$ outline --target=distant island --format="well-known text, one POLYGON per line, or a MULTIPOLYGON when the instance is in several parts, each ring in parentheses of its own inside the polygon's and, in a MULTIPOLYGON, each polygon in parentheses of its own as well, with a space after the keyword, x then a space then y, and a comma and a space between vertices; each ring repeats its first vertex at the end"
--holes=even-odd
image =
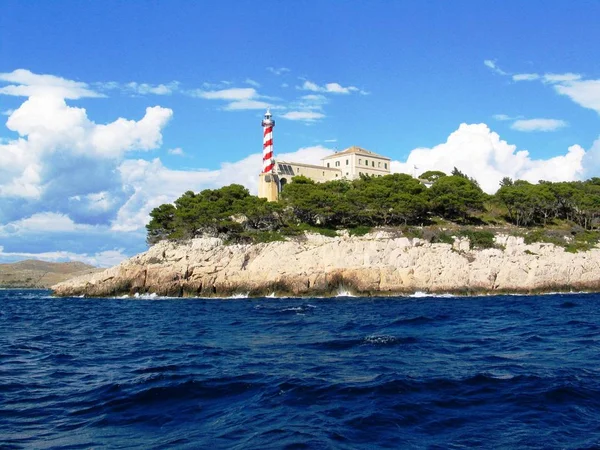
POLYGON ((233 185, 197 193, 188 191, 172 204, 164 204, 151 211, 147 239, 152 246, 149 250, 103 272, 77 278, 53 287, 56 295, 88 295, 97 296, 151 294, 174 296, 287 295, 335 295, 341 291, 361 295, 390 295, 423 291, 429 292, 484 293, 596 290, 600 289, 600 235, 597 230, 600 213, 600 178, 579 182, 541 182, 537 184, 504 178, 496 195, 485 194, 474 179, 455 169, 451 175, 440 172, 427 172, 416 178, 401 174, 317 183, 299 175, 284 186, 278 201, 270 202, 252 195, 243 186, 233 185))
POLYGON ((37 260, 26 260, 14 263, 8 263, 0 264, 0 288, 48 288, 58 283, 69 279, 73 277, 98 272, 102 270, 93 266, 79 262, 49 262, 37 260))

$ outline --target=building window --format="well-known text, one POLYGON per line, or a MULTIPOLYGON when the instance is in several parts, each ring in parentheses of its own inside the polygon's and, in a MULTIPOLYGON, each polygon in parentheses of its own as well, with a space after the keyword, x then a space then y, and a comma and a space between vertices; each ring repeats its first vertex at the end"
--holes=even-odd
POLYGON ((340 165, 340 161, 336 161, 335 165, 337 166, 335 167, 339 167, 340 165))
POLYGON ((350 160, 346 159, 346 165, 349 165, 349 161, 350 160))
POLYGON ((325 176, 325 172, 323 172, 323 176, 325 176))
POLYGON ((381 165, 381 162, 378 162, 378 166, 380 169, 381 165))
POLYGON ((350 173, 346 172, 346 176, 350 175, 348 174, 350 173))
POLYGON ((328 169, 330 167, 330 163, 328 161, 327 165, 328 169))
POLYGON ((365 165, 368 166, 369 165, 368 160, 365 160, 365 165))
POLYGON ((385 169, 389 168, 386 166, 388 166, 387 163, 384 163, 384 165, 385 169))
POLYGON ((359 165, 362 164, 362 159, 357 160, 359 161, 359 165))
POLYGON ((297 173, 301 172, 300 171, 300 168, 297 168, 297 173))
POLYGON ((375 167, 375 161, 372 161, 372 167, 375 167))
POLYGON ((338 174, 337 174, 334 176, 338 177, 338 174))

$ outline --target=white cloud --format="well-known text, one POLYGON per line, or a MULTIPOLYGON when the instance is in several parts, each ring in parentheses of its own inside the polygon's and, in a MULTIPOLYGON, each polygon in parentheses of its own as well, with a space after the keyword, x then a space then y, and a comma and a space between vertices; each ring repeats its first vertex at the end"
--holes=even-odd
POLYGON ((567 81, 554 85, 554 88, 559 94, 567 96, 576 103, 585 108, 591 109, 600 114, 600 80, 581 80, 579 81, 567 81))
POLYGON ((15 83, 0 88, 0 94, 15 96, 51 96, 68 99, 78 99, 88 97, 102 97, 103 95, 90 89, 88 83, 79 82, 66 79, 52 75, 42 74, 36 74, 24 69, 18 69, 9 73, 0 73, 0 81, 15 83))
POLYGON ((207 91, 197 90, 194 92, 195 96, 206 99, 216 100, 237 101, 244 100, 248 100, 259 97, 256 89, 252 88, 229 88, 213 91, 207 91))
POLYGON ((0 246, 0 259, 6 261, 15 261, 25 259, 34 259, 52 262, 66 262, 77 261, 89 264, 98 267, 111 267, 118 264, 122 261, 127 258, 122 249, 109 250, 100 252, 90 255, 86 253, 81 254, 65 251, 42 252, 38 253, 28 252, 5 252, 4 247, 0 246))
POLYGON ((278 76, 291 71, 289 69, 285 67, 281 67, 277 68, 273 67, 267 67, 266 70, 278 76))
POLYGON ((600 136, 592 145, 590 149, 586 153, 583 159, 583 165, 585 169, 585 178, 590 178, 594 176, 600 176, 598 172, 600 167, 600 136))
POLYGON ((229 111, 242 110, 252 110, 259 109, 263 110, 270 107, 272 109, 277 109, 277 107, 270 104, 266 102, 258 100, 245 99, 245 100, 234 101, 226 105, 224 109, 229 111))
POLYGON ((510 127, 515 130, 527 132, 540 131, 546 132, 551 131, 555 131, 561 128, 568 126, 567 122, 563 120, 553 119, 536 118, 534 119, 524 119, 516 120, 510 127))
POLYGON ((97 82, 92 84, 98 89, 103 91, 112 90, 118 90, 124 93, 136 95, 146 95, 150 94, 157 95, 170 95, 179 90, 179 82, 174 81, 164 84, 153 85, 148 83, 141 83, 135 82, 121 83, 113 81, 107 82, 97 82))
POLYGON ((454 167, 477 179, 483 189, 490 194, 498 189, 500 180, 506 176, 516 179, 522 179, 534 182, 541 180, 556 181, 568 181, 580 179, 584 171, 582 163, 586 151, 578 145, 570 146, 565 154, 544 160, 532 160, 527 151, 517 151, 516 147, 501 139, 497 133, 491 131, 486 124, 461 124, 459 128, 449 136, 447 141, 432 148, 419 148, 412 150, 405 162, 392 161, 392 171, 412 174, 415 164, 421 173, 430 170, 439 170, 450 173, 454 167))
POLYGON ((0 113, 1 114, 5 116, 10 116, 14 111, 14 109, 7 109, 9 110, 5 110, 0 113))
POLYGON ((339 94, 349 94, 353 92, 367 93, 354 86, 349 86, 345 87, 335 82, 327 83, 323 86, 319 86, 319 85, 309 80, 305 80, 303 84, 298 89, 310 91, 315 92, 330 93, 339 94))
POLYGON ((539 79, 540 77, 538 74, 534 73, 524 73, 522 74, 516 74, 512 76, 513 81, 531 81, 539 79))
POLYGON ((491 60, 487 59, 489 60, 484 60, 484 65, 490 69, 494 72, 500 75, 508 75, 508 73, 499 68, 494 60, 491 60))
POLYGON ((513 118, 505 114, 497 114, 493 116, 493 118, 500 121, 504 121, 513 120, 513 118))
POLYGON ((326 143, 334 143, 338 141, 337 139, 327 139, 323 141, 326 143))
POLYGON ((229 88, 227 89, 209 91, 197 90, 190 92, 192 96, 210 100, 220 100, 228 102, 224 108, 225 109, 230 111, 241 110, 265 109, 268 107, 275 107, 269 103, 262 101, 266 97, 261 95, 253 88, 229 88))
POLYGON ((158 106, 147 108, 143 118, 137 121, 120 118, 109 124, 97 124, 88 119, 85 109, 67 105, 61 94, 73 98, 87 94, 80 92, 88 85, 50 76, 41 76, 25 71, 9 78, 12 82, 21 81, 31 94, 8 118, 5 126, 18 134, 19 138, 0 143, 0 222, 14 231, 40 224, 39 232, 74 232, 92 224, 109 224, 120 207, 131 194, 124 189, 117 168, 125 154, 130 151, 151 150, 161 146, 162 131, 172 114, 172 110, 158 106))
POLYGON ((185 155, 185 152, 179 147, 175 147, 177 148, 172 148, 167 150, 168 154, 172 155, 183 156, 185 155))
POLYGON ((119 210, 115 219, 112 224, 112 229, 116 231, 130 231, 142 228, 148 221, 148 214, 155 207, 163 203, 171 202, 188 190, 196 191, 214 182, 219 175, 218 171, 199 170, 195 171, 172 170, 165 167, 159 159, 155 157, 153 161, 137 160, 125 160, 118 168, 125 191, 130 192, 130 196, 119 210))
POLYGON ((144 95, 146 94, 165 95, 169 95, 178 89, 179 82, 173 82, 166 84, 151 85, 146 83, 141 83, 131 82, 126 85, 127 89, 138 94, 144 95))
POLYGON ((280 116, 283 118, 290 120, 298 121, 313 122, 321 119, 325 117, 323 113, 312 111, 290 111, 280 116))
POLYGON ((68 232, 92 229, 91 225, 77 224, 70 218, 64 214, 49 212, 43 212, 41 213, 36 213, 29 217, 12 222, 6 225, 0 225, 0 236, 5 236, 16 233, 25 233, 34 231, 47 233, 60 232, 68 232))
POLYGON ((581 79, 581 75, 572 73, 566 73, 562 74, 544 74, 542 78, 544 82, 549 83, 558 83, 576 81, 581 79))
POLYGON ((261 86, 260 83, 256 82, 256 81, 249 78, 248 77, 245 81, 245 83, 255 87, 258 88, 261 86))

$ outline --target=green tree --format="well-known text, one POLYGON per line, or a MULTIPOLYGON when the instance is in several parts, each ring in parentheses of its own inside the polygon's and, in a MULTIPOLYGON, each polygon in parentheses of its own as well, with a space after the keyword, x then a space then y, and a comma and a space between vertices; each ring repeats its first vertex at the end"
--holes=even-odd
POLYGON ((478 185, 472 180, 463 176, 453 175, 439 178, 428 191, 433 212, 443 217, 451 220, 460 218, 464 221, 472 212, 484 210, 483 202, 486 196, 478 185))
POLYGON ((447 176, 447 174, 441 171, 430 170, 423 173, 419 176, 419 179, 424 180, 431 182, 434 182, 441 177, 443 177, 447 176))

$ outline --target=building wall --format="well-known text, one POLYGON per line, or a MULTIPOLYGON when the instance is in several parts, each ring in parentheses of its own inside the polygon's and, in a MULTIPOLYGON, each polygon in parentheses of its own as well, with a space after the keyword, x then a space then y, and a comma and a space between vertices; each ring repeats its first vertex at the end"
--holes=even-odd
POLYGON ((278 161, 276 167, 280 179, 283 184, 291 182, 292 177, 301 175, 309 178, 317 182, 324 182, 343 178, 340 170, 325 167, 321 166, 290 162, 278 161), (289 170, 285 171, 280 167, 282 165, 286 166, 293 172, 293 176, 289 170))
POLYGON ((270 202, 278 200, 279 192, 279 179, 277 175, 270 173, 266 174, 264 173, 259 174, 258 193, 258 198, 265 198, 270 202))
POLYGON ((374 176, 381 176, 390 174, 390 159, 359 153, 351 153, 347 154, 341 153, 338 155, 334 155, 321 161, 325 168, 329 163, 329 168, 338 169, 342 172, 342 177, 348 179, 357 179, 362 174, 374 176))

